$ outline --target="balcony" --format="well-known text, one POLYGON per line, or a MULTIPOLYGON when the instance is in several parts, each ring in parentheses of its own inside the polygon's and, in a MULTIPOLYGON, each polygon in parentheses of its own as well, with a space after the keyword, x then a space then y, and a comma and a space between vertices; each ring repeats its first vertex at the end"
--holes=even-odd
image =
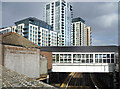
POLYGON ((23 28, 23 30, 28 30, 27 26, 26 28, 23 28))
POLYGON ((23 33, 23 34, 27 34, 28 32, 28 30, 24 30, 23 33))

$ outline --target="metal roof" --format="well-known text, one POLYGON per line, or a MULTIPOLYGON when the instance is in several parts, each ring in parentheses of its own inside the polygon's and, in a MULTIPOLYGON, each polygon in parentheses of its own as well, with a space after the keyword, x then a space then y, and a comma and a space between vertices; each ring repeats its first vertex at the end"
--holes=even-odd
POLYGON ((28 17, 28 18, 21 20, 20 20, 16 22, 15 21, 15 25, 17 25, 23 23, 27 25, 30 24, 37 25, 35 26, 46 28, 46 29, 53 30, 52 26, 48 24, 44 21, 38 19, 34 17, 28 17))
POLYGON ((118 52, 118 47, 116 46, 64 46, 62 47, 58 46, 60 47, 55 46, 53 47, 41 47, 41 51, 55 52, 118 52))
POLYGON ((72 23, 80 21, 84 23, 85 23, 85 20, 81 19, 83 18, 77 17, 79 18, 74 18, 72 19, 72 23))

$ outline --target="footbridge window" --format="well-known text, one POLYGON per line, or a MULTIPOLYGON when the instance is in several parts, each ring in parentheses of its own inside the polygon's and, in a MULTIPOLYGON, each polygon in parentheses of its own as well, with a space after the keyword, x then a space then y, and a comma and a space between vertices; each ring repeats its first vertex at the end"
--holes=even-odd
POLYGON ((95 54, 95 63, 114 63, 114 54, 95 54))
POLYGON ((84 54, 80 53, 81 54, 77 53, 71 53, 67 54, 54 54, 52 55, 53 63, 114 63, 115 61, 115 55, 114 54, 102 53, 97 54, 96 52, 96 54, 92 53, 94 54, 91 53, 91 54, 86 53, 88 54, 84 54))
POLYGON ((93 63, 93 54, 73 54, 73 63, 93 63))

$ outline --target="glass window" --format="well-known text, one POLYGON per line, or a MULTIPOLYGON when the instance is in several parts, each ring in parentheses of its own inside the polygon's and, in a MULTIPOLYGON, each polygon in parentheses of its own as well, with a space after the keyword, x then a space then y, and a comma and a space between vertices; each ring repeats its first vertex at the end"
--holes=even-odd
POLYGON ((114 59, 111 59, 111 63, 114 63, 114 59))
POLYGON ((106 63, 106 59, 103 59, 103 63, 106 63))
POLYGON ((86 54, 86 58, 89 58, 89 54, 86 54))
POLYGON ((90 63, 93 63, 93 59, 90 59, 90 63))
POLYGON ((35 31, 37 31, 37 28, 35 28, 35 31))
POLYGON ((98 54, 95 54, 95 58, 99 59, 98 58, 98 54))
POLYGON ((102 63, 102 59, 99 59, 99 63, 102 63))
POLYGON ((59 54, 56 55, 57 62, 59 62, 59 54))
POLYGON ((68 59, 68 63, 71 63, 71 59, 68 59))
POLYGON ((82 54, 82 58, 85 58, 85 54, 82 54))
POLYGON ((110 59, 107 59, 107 63, 110 63, 110 59))
POLYGON ((86 63, 89 63, 89 59, 86 59, 86 63))
POLYGON ((82 63, 85 63, 85 59, 82 59, 82 63))
POLYGON ((98 59, 95 59, 95 63, 98 63, 98 59))
POLYGON ((105 54, 103 54, 103 58, 107 58, 107 55, 105 54))
POLYGON ((93 58, 93 54, 90 54, 90 58, 93 58))
POLYGON ((32 30, 30 30, 30 33, 32 33, 32 30))
POLYGON ((111 58, 114 58, 114 54, 111 54, 111 58))
POLYGON ((32 30, 32 26, 30 26, 31 31, 32 30))
POLYGON ((49 4, 47 5, 46 6, 46 10, 50 9, 50 4, 49 4))
POLYGON ((67 63, 67 59, 64 59, 64 63, 67 63))
POLYGON ((60 5, 60 2, 58 0, 55 4, 56 7, 60 5))
POLYGON ((107 54, 107 58, 110 58, 110 54, 107 54))
POLYGON ((103 54, 99 54, 99 58, 103 58, 102 55, 103 54))
POLYGON ((60 63, 63 63, 63 59, 60 59, 60 63))

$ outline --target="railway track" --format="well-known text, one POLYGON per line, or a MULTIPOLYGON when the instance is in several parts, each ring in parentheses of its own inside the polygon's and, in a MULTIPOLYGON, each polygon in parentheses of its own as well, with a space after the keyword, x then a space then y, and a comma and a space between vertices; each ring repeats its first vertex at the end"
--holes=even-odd
POLYGON ((96 89, 94 84, 93 81, 92 81, 89 73, 72 73, 74 74, 70 76, 66 84, 65 82, 64 85, 67 85, 63 87, 65 88, 63 89, 96 89))

